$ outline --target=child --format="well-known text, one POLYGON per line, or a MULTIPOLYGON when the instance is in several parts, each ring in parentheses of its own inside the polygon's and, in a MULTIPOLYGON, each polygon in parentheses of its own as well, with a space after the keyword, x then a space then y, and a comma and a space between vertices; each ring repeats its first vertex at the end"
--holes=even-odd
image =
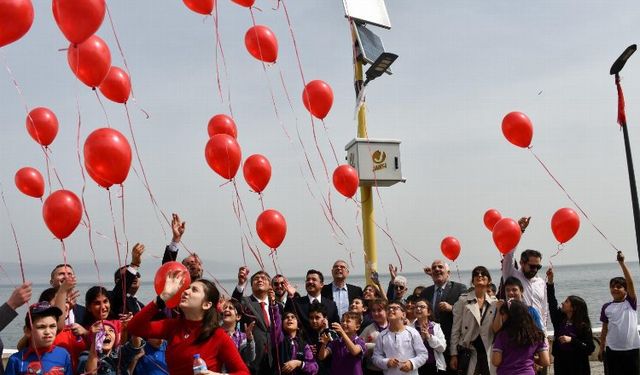
POLYGON ((525 304, 516 300, 501 305, 499 313, 502 317, 503 323, 495 338, 491 356, 491 363, 497 367, 497 375, 535 375, 534 369, 534 355, 538 354, 535 364, 546 368, 550 363, 548 349, 544 332, 536 326, 525 304))
MULTIPOLYGON (((515 277, 511 276, 505 280, 503 285, 506 301, 515 300, 522 302, 524 301, 523 294, 523 285, 521 281, 515 277)), ((539 311, 535 307, 527 305, 527 309, 537 327, 544 332, 544 327, 542 323, 542 319, 539 311)), ((500 320, 501 314, 495 314, 492 328, 494 332, 498 332, 501 327, 502 321, 500 320)), ((496 305, 496 309, 500 308, 504 301, 498 301, 496 305)))
POLYGON ((322 344, 319 351, 318 356, 321 360, 332 356, 331 375, 363 375, 362 362, 366 348, 364 340, 356 335, 361 324, 362 316, 358 313, 348 311, 343 314, 341 323, 332 323, 331 328, 339 334, 339 339, 332 339, 327 332, 320 337, 322 344))
POLYGON ((383 369, 384 375, 394 375, 407 374, 418 375, 418 368, 424 365, 428 358, 428 352, 419 333, 415 329, 410 326, 405 326, 406 313, 405 308, 400 302, 391 302, 387 307, 387 318, 389 322, 389 327, 378 335, 375 341, 375 346, 372 361, 377 367, 383 369))
POLYGON ((639 353, 640 349, 640 339, 637 328, 637 298, 631 274, 624 262, 624 255, 618 250, 617 259, 625 277, 616 277, 610 280, 609 286, 613 301, 604 304, 601 311, 601 318, 602 326, 600 350, 598 355, 599 359, 603 359, 603 351, 606 356, 605 364, 609 375, 628 374, 636 374, 640 373, 639 353))
POLYGON ((358 331, 359 335, 363 330, 366 327, 373 322, 371 315, 368 310, 368 305, 363 298, 359 297, 354 297, 349 307, 349 311, 357 313, 362 316, 362 323, 358 331))
POLYGON ((326 375, 330 374, 331 362, 331 358, 327 358, 323 360, 318 359, 318 354, 320 343, 319 339, 321 332, 327 328, 327 316, 326 307, 322 304, 310 304, 308 315, 311 331, 311 335, 307 338, 318 365, 318 375, 326 375))
POLYGON ((162 339, 156 339, 151 338, 147 339, 143 349, 138 355, 136 355, 132 361, 132 366, 135 368, 134 375, 165 375, 169 373, 166 361, 166 355, 167 341, 162 339))
POLYGON ((554 339, 552 349, 554 360, 554 374, 565 374, 586 375, 590 374, 589 356, 595 349, 587 306, 584 300, 580 297, 571 295, 559 307, 555 294, 553 269, 549 268, 547 272, 547 292, 550 316, 554 329, 554 339))
POLYGON ((366 327, 362 331, 359 336, 365 341, 367 349, 365 353, 365 375, 371 375, 380 374, 383 372, 372 363, 371 359, 375 345, 375 341, 378 335, 388 327, 387 314, 386 307, 387 309, 387 300, 378 298, 369 302, 369 309, 373 322, 366 327))
POLYGON ((446 362, 443 354, 446 349, 446 340, 440 324, 432 321, 431 303, 426 298, 418 298, 415 303, 416 318, 415 329, 419 332, 428 351, 428 358, 426 363, 417 370, 420 375, 444 374, 446 370, 446 362))
POLYGON ((224 302, 222 310, 222 326, 234 343, 245 363, 250 363, 254 361, 256 356, 255 345, 252 333, 255 326, 255 321, 254 321, 245 326, 245 332, 241 332, 238 325, 243 316, 242 313, 242 305, 236 300, 232 299, 224 302))
POLYGON ((294 312, 286 312, 281 316, 279 305, 275 301, 274 293, 270 293, 270 309, 273 322, 271 329, 272 348, 274 348, 274 358, 277 358, 277 362, 278 373, 295 374, 316 374, 318 370, 318 366, 316 362, 312 351, 309 345, 301 336, 301 332, 299 328, 299 320, 294 312))
POLYGON ((90 351, 82 353, 79 359, 78 372, 104 375, 114 375, 118 373, 131 373, 136 364, 132 362, 133 357, 142 351, 142 339, 136 338, 122 346, 119 346, 119 333, 120 321, 103 320, 94 323, 90 328, 90 351))
POLYGON ((29 346, 12 355, 9 359, 5 371, 5 375, 42 374, 49 374, 72 375, 73 372, 69 353, 64 349, 53 345, 56 335, 58 318, 62 315, 62 311, 58 308, 49 304, 48 302, 39 302, 29 307, 29 311, 25 317, 25 321, 24 332, 29 341, 29 346))

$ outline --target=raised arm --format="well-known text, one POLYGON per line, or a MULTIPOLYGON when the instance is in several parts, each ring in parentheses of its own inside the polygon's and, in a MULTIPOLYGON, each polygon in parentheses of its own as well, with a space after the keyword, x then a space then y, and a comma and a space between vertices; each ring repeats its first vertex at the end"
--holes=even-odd
POLYGON ((625 257, 621 251, 618 251, 617 256, 617 260, 623 272, 623 274, 627 283, 627 293, 630 299, 637 302, 637 298, 632 278, 631 274, 628 268, 624 262, 625 257))
POLYGON ((163 257, 162 264, 166 263, 170 261, 175 261, 177 258, 178 249, 178 245, 181 241, 181 238, 185 230, 186 222, 180 220, 179 216, 173 212, 171 225, 172 229, 172 241, 165 249, 163 257))
POLYGON ((32 295, 32 291, 31 282, 27 282, 15 288, 13 292, 5 304, 0 307, 0 332, 17 316, 16 310, 23 305, 29 301, 32 295))

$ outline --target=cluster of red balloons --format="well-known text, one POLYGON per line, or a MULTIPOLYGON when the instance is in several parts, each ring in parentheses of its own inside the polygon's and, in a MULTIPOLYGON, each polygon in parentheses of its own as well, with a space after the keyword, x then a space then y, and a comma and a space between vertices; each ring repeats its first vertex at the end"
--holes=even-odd
POLYGON ((7 45, 19 39, 28 32, 33 23, 34 17, 34 10, 31 0, 2 0, 0 3, 0 47, 7 45))
POLYGON ((562 244, 567 242, 575 236, 579 229, 580 225, 580 219, 578 214, 570 208, 561 208, 554 213, 551 220, 551 226, 552 232, 557 241, 562 244))
POLYGON ((359 185, 359 177, 356 169, 349 165, 340 165, 334 170, 333 177, 333 184, 337 191, 343 195, 348 198, 352 198, 355 194, 359 185))
POLYGON ((530 146, 533 135, 533 126, 531 121, 523 112, 510 112, 503 118, 502 125, 502 132, 506 139, 511 143, 519 147, 526 148, 530 146))
POLYGON ((129 142, 123 134, 116 130, 111 128, 101 128, 92 132, 85 141, 84 146, 84 157, 85 167, 90 177, 101 186, 107 188, 115 184, 122 184, 128 175, 131 166, 132 154, 129 142))
POLYGON ((451 261, 455 261, 458 257, 460 253, 461 249, 460 242, 455 237, 451 236, 446 236, 441 242, 441 250, 443 255, 451 261))

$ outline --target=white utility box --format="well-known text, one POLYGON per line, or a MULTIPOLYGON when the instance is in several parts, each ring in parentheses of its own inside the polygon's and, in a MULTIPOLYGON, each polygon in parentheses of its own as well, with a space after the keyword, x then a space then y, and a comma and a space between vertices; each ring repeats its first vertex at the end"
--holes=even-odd
POLYGON ((402 177, 399 146, 401 142, 399 140, 379 139, 355 138, 344 147, 347 152, 347 160, 349 164, 357 170, 360 181, 360 186, 374 186, 387 187, 406 180, 402 177))

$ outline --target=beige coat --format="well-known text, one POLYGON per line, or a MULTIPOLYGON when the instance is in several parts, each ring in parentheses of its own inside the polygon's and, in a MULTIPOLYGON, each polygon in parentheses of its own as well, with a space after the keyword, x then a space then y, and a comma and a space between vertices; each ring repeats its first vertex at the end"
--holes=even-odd
POLYGON ((457 345, 472 349, 468 375, 472 375, 476 365, 477 357, 476 352, 472 344, 476 337, 480 335, 485 348, 491 374, 496 374, 496 368, 490 364, 491 353, 494 334, 491 328, 495 313, 495 305, 498 299, 485 294, 485 299, 490 305, 481 324, 481 316, 479 307, 477 303, 475 294, 472 292, 461 295, 459 299, 455 304, 453 308, 453 315, 454 317, 451 338, 450 352, 452 356, 457 354, 457 345))

